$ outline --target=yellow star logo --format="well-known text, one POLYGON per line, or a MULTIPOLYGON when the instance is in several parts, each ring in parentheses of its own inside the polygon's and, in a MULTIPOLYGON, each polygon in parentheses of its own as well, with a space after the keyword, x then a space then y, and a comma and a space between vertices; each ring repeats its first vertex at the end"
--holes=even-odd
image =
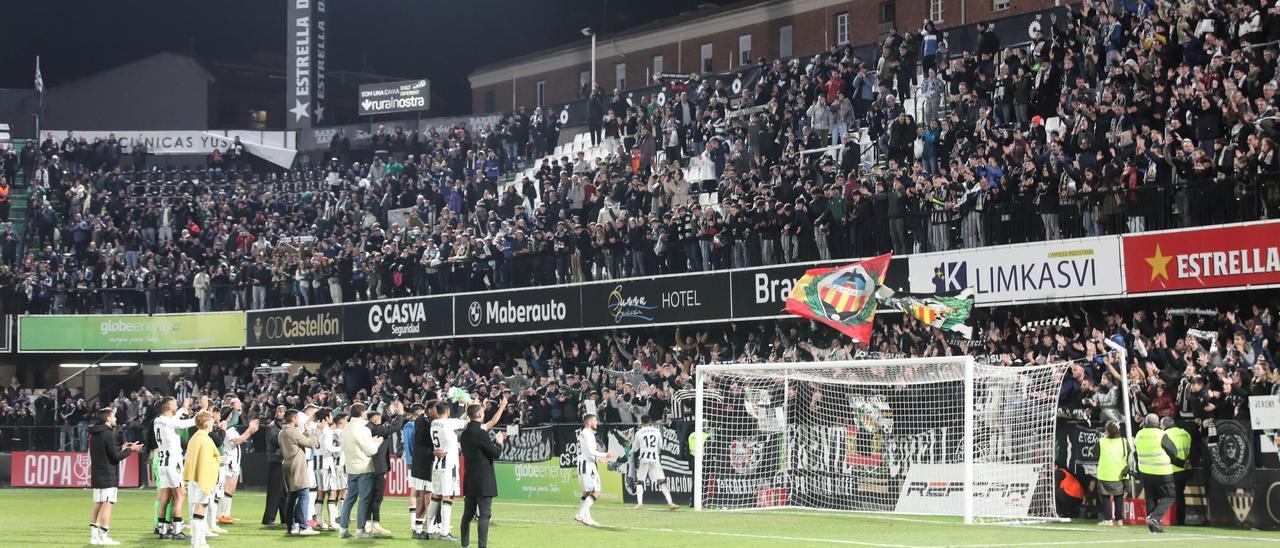
POLYGON ((1164 278, 1167 281, 1169 277, 1167 269, 1168 263, 1172 260, 1172 256, 1163 255, 1160 247, 1157 243, 1154 256, 1146 258, 1145 261, 1151 266, 1152 270, 1150 281, 1154 281, 1158 277, 1164 278))

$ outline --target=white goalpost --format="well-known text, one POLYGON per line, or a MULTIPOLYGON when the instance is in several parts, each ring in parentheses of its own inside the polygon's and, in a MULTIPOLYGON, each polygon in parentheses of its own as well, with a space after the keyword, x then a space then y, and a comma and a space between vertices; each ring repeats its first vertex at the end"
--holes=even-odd
POLYGON ((697 368, 695 400, 695 436, 704 441, 694 457, 694 506, 699 510, 711 508, 730 510, 790 508, 842 511, 963 516, 965 523, 1000 523, 1056 520, 1054 450, 1057 397, 1067 363, 1014 367, 977 364, 971 356, 791 363, 703 365, 697 368))

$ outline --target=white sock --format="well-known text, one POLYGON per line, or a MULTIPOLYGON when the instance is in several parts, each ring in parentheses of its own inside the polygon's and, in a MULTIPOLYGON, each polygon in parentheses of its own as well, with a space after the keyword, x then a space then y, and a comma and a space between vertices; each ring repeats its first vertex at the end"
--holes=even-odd
POLYGON ((191 529, 192 535, 191 537, 192 545, 197 547, 202 546, 205 542, 205 524, 203 518, 194 518, 191 523, 191 529))
POLYGON ((593 496, 588 495, 582 499, 581 507, 579 514, 586 519, 590 520, 591 518, 590 509, 593 504, 595 500, 593 496))
POLYGON ((317 495, 316 497, 316 491, 311 491, 312 500, 314 501, 310 508, 311 512, 309 519, 311 521, 319 521, 319 516, 321 515, 322 505, 317 495))
POLYGON ((330 523, 335 523, 337 520, 337 513, 338 507, 336 501, 329 501, 326 506, 330 521, 330 523))
POLYGON ((669 488, 666 482, 660 483, 660 489, 666 501, 669 505, 673 504, 672 499, 669 488))
POLYGON ((440 530, 438 525, 436 525, 439 521, 438 517, 440 512, 441 502, 432 498, 428 506, 427 520, 434 527, 436 532, 440 530))
POLYGON ((416 533, 421 533, 423 530, 423 520, 419 519, 415 516, 412 522, 412 531, 416 533))
POLYGON ((451 521, 452 501, 442 501, 440 509, 440 535, 449 535, 451 530, 451 521))
POLYGON ((416 532, 420 532, 420 528, 417 527, 417 515, 415 501, 411 496, 410 501, 409 510, 409 514, 410 522, 412 530, 416 532))
POLYGON ((643 481, 637 481, 635 486, 636 494, 637 506, 644 506, 644 492, 645 490, 643 481))
POLYGON ((90 524, 91 534, 91 540, 95 541, 102 537, 99 528, 96 524, 90 524))

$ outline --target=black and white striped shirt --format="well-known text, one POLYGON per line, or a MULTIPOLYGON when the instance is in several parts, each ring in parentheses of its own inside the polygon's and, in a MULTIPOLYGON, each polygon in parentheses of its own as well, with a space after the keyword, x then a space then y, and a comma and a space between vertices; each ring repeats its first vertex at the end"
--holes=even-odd
POLYGON ((661 435, 656 427, 652 426, 647 426, 639 429, 634 436, 632 448, 634 453, 640 461, 659 461, 661 452, 661 435))

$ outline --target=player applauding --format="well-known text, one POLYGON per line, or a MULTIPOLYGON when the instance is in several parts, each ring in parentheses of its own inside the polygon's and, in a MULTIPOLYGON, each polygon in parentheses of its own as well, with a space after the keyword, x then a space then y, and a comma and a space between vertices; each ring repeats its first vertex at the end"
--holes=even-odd
POLYGON ((616 457, 616 453, 602 451, 598 448, 595 431, 599 422, 595 414, 587 414, 584 418, 583 428, 578 433, 578 470, 580 486, 582 493, 580 510, 574 519, 586 525, 593 526, 600 525, 591 517, 590 508, 600 496, 601 483, 597 465, 598 460, 616 457))

